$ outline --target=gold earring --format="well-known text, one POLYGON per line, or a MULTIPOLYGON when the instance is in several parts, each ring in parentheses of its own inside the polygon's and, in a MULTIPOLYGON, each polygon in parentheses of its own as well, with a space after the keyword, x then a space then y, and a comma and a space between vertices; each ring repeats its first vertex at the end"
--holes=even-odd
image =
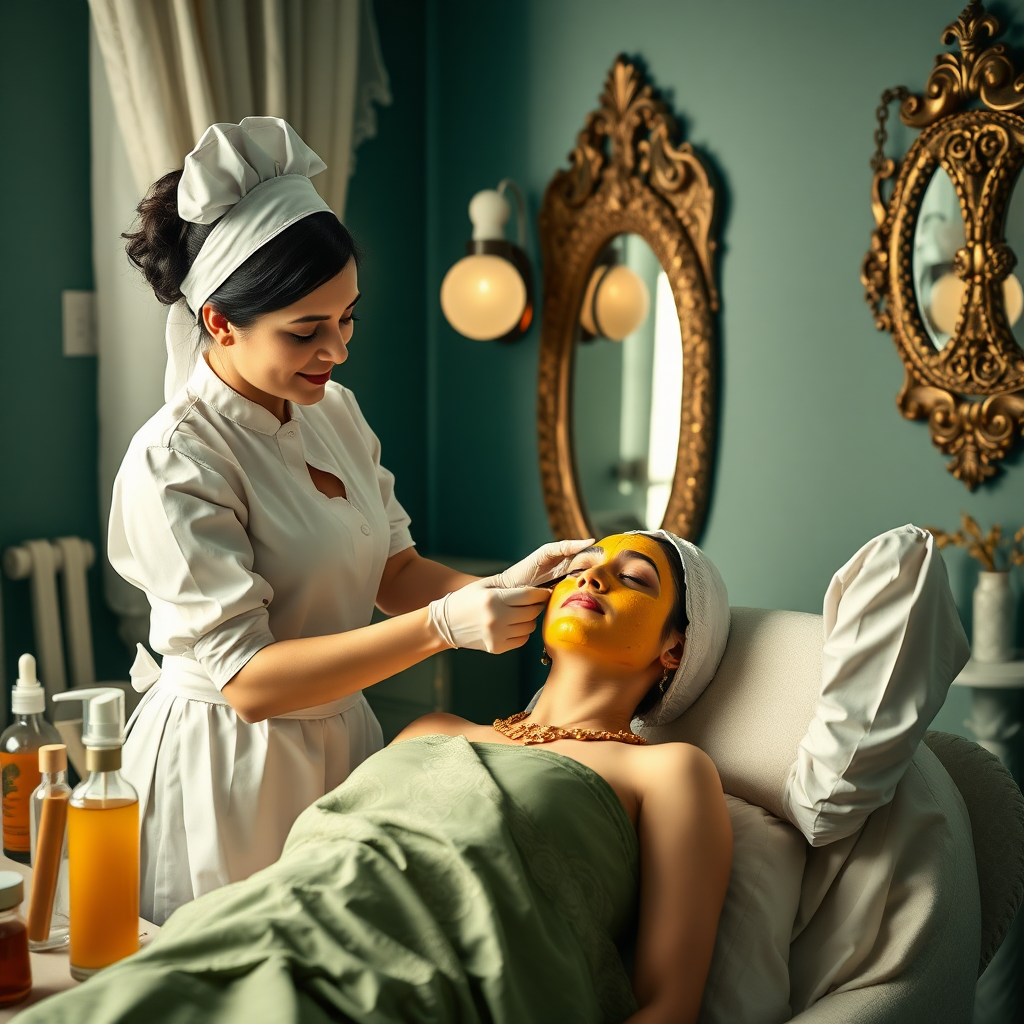
POLYGON ((551 665, 551 659, 548 653, 544 647, 540 660, 542 665, 546 667, 551 665))
POLYGON ((669 675, 670 671, 667 666, 659 683, 659 690, 663 695, 666 691, 669 680, 669 675))

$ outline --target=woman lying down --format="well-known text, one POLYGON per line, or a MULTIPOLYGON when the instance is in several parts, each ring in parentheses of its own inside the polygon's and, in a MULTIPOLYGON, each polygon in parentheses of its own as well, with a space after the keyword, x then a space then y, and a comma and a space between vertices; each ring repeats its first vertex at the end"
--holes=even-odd
POLYGON ((46 1022, 357 1022, 683 1022, 697 1019, 731 867, 732 832, 717 771, 705 753, 684 743, 647 745, 629 730, 634 716, 664 722, 689 705, 714 674, 725 647, 729 616, 726 590, 715 567, 692 545, 661 531, 611 536, 575 557, 568 576, 554 587, 542 628, 551 673, 531 713, 481 726, 446 713, 422 717, 296 820, 280 860, 262 872, 194 900, 174 913, 152 945, 74 990, 29 1010, 20 1020, 46 1022))

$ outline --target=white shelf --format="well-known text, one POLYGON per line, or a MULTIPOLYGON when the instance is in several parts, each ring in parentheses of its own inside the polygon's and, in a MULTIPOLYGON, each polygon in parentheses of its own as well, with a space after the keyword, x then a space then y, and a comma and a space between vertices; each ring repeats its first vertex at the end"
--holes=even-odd
POLYGON ((1000 663, 977 662, 972 658, 951 685, 979 688, 1000 689, 1011 689, 1024 688, 1024 659, 1000 663))

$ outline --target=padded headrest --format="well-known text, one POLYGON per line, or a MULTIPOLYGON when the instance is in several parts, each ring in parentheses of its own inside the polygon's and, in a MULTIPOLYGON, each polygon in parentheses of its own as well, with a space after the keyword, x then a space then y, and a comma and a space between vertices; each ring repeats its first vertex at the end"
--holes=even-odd
POLYGON ((785 819, 782 797, 797 751, 814 714, 821 687, 823 630, 822 616, 800 612, 734 607, 728 645, 715 677, 684 716, 666 725, 639 730, 653 742, 684 741, 700 747, 711 757, 719 771, 725 791, 785 819))

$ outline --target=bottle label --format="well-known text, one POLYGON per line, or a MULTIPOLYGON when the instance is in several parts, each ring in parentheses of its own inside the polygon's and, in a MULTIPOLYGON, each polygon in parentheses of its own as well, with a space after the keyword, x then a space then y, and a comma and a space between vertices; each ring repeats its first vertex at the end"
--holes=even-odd
POLYGON ((14 852, 30 853, 30 830, 29 819, 31 795, 41 782, 41 775, 38 765, 38 750, 24 753, 0 752, 0 770, 2 774, 2 823, 3 849, 14 852))

